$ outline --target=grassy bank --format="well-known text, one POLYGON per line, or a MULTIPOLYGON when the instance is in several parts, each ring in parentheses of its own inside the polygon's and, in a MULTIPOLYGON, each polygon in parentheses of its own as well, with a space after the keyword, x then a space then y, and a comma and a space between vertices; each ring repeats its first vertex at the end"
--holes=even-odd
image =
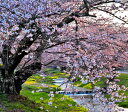
POLYGON ((40 110, 40 105, 32 101, 25 97, 21 96, 9 96, 4 94, 0 94, 0 112, 39 112, 40 110))
MULTIPOLYGON (((122 86, 123 85, 128 88, 128 74, 120 73, 119 77, 116 78, 120 80, 118 83, 118 85, 122 86)), ((92 89, 92 87, 91 83, 83 84, 81 80, 80 82, 81 78, 77 77, 75 82, 73 84, 76 86, 88 89, 92 89)), ((128 108, 128 98, 126 98, 121 102, 116 103, 121 107, 125 107, 128 108)), ((102 77, 100 81, 99 81, 94 85, 101 87, 105 87, 104 83, 106 80, 106 78, 102 77)), ((60 74, 59 71, 59 70, 50 69, 46 69, 46 73, 50 73, 55 75, 56 74, 60 74)), ((128 90, 124 91, 120 91, 120 93, 124 93, 125 96, 128 97, 128 90)))
MULTIPOLYGON (((121 73, 120 72, 119 77, 115 78, 120 80, 120 81, 116 83, 120 86, 126 86, 124 87, 128 88, 128 74, 121 73)), ((128 108, 128 89, 125 91, 119 91, 119 95, 120 93, 124 93, 125 94, 123 95, 127 97, 123 99, 123 101, 117 103, 118 105, 118 106, 126 108, 128 108)), ((104 82, 105 80, 106 82, 106 78, 101 78, 101 80, 96 83, 96 86, 105 87, 104 82)))
MULTIPOLYGON (((120 81, 117 83, 122 86, 123 85, 128 88, 128 74, 121 73, 119 77, 118 78, 120 81)), ((121 93, 125 93, 124 94, 127 98, 126 98, 121 102, 117 103, 119 106, 128 108, 128 93, 128 89, 125 91, 121 91, 121 93)))
MULTIPOLYGON (((88 110, 83 107, 78 105, 70 98, 61 94, 57 94, 57 90, 58 91, 62 89, 56 85, 53 84, 54 79, 59 78, 65 78, 69 77, 69 75, 65 73, 61 73, 59 70, 49 69, 44 70, 45 74, 53 74, 45 77, 39 76, 41 75, 36 74, 30 77, 22 86, 21 96, 9 96, 4 94, 0 94, 0 112, 88 112, 86 111, 88 110)), ((117 78, 121 80, 117 83, 120 85, 123 85, 127 87, 128 87, 128 74, 119 74, 121 75, 117 78)), ((74 81, 74 85, 85 88, 89 89, 93 88, 92 87, 90 83, 84 84, 78 79, 75 83, 74 81)), ((128 108, 128 98, 125 98, 124 101, 117 103, 119 106, 128 108)), ((105 79, 103 77, 102 81, 97 82, 96 86, 104 86, 104 83, 105 79)), ((128 90, 126 91, 120 91, 126 95, 124 96, 128 96, 128 90)))
POLYGON ((36 74, 32 76, 22 85, 22 87, 21 96, 9 96, 1 94, 0 95, 0 112, 88 112, 86 111, 88 110, 83 107, 78 105, 70 98, 61 94, 55 94, 57 91, 62 89, 52 83, 54 79, 60 76, 60 74, 59 74, 55 76, 51 76, 43 77, 36 74))
POLYGON ((58 75, 52 76, 50 76, 42 77, 38 75, 34 75, 27 80, 23 85, 22 89, 21 94, 22 95, 26 97, 30 100, 40 105, 41 112, 48 112, 46 111, 51 112, 87 112, 87 108, 86 110, 85 108, 78 105, 70 98, 61 94, 54 94, 58 92, 57 91, 61 89, 62 88, 60 88, 52 83, 54 79, 59 77, 59 73, 58 75))

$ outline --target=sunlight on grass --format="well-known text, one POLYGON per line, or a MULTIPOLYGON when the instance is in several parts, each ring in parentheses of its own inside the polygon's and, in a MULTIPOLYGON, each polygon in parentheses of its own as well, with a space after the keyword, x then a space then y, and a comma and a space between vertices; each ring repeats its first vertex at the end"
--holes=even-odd
MULTIPOLYGON (((86 111, 88 110, 83 107, 78 105, 70 98, 61 94, 55 94, 56 92, 61 90, 61 88, 56 85, 53 84, 54 79, 59 78, 64 78, 69 76, 68 74, 62 73, 59 71, 55 71, 50 69, 50 73, 55 73, 52 75, 43 77, 37 74, 32 75, 22 86, 21 96, 16 96, 16 98, 12 96, 8 98, 8 96, 6 95, 0 94, 0 101, 1 106, 0 108, 0 112, 8 112, 13 110, 17 111, 34 112, 48 112, 46 111, 53 112, 88 112, 86 111), (53 92, 52 94, 49 92, 53 92), (11 98, 12 97, 14 98, 11 98)), ((126 85, 124 86, 128 87, 128 74, 120 74, 120 76, 116 79, 120 79, 121 80, 117 83, 120 85, 126 85)), ((80 87, 88 89, 92 89, 92 87, 91 83, 83 84, 82 83, 78 77, 78 81, 74 82, 74 85, 80 87)), ((124 101, 117 103, 119 106, 126 107, 128 108, 128 98, 125 98, 124 101)), ((104 81, 107 79, 101 78, 101 80, 96 83, 96 86, 104 87, 104 81)), ((120 93, 124 93, 124 95, 128 96, 128 90, 126 91, 120 91, 120 93)), ((47 72, 49 73, 49 71, 47 68, 47 72)), ((107 96, 105 97, 111 97, 109 96, 105 95, 107 96)))
POLYGON ((32 85, 30 84, 35 84, 37 82, 33 81, 26 81, 25 84, 32 85))
POLYGON ((88 84, 82 84, 78 87, 80 87, 88 89, 92 89, 93 88, 91 83, 86 83, 88 84))
POLYGON ((76 104, 77 103, 72 100, 72 99, 67 96, 65 96, 61 94, 53 94, 55 93, 50 94, 51 90, 53 92, 59 91, 57 90, 61 90, 58 86, 53 84, 53 79, 55 79, 59 77, 57 76, 49 76, 43 77, 39 76, 36 74, 31 77, 23 84, 21 94, 22 95, 28 98, 29 98, 29 100, 33 101, 38 104, 40 105, 40 109, 44 112, 46 111, 53 112, 88 112, 86 111, 88 110, 83 107, 76 104), (45 88, 43 85, 43 84, 47 85, 45 88), (30 83, 32 81, 35 83, 30 83), (40 79, 42 80, 39 80, 40 79), (39 86, 36 86, 37 85, 39 86), (42 91, 39 91, 40 90, 42 91))

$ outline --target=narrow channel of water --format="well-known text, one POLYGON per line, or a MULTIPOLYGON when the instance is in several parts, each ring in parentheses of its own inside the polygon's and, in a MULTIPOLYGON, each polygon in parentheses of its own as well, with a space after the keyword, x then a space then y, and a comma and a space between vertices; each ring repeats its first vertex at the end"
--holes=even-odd
POLYGON ((113 107, 110 103, 109 105, 104 103, 105 102, 101 102, 97 100, 94 100, 94 96, 93 98, 94 93, 91 93, 91 92, 87 94, 85 92, 83 95, 82 91, 84 91, 83 88, 76 87, 74 86, 70 83, 66 83, 66 79, 62 78, 58 79, 56 79, 54 80, 54 84, 60 86, 62 89, 63 90, 59 92, 62 92, 62 94, 66 95, 72 98, 76 103, 85 107, 86 108, 88 108, 89 112, 128 112, 128 109, 126 109, 119 107, 121 110, 119 110, 115 111, 115 108, 117 109, 118 107, 116 106, 114 109, 113 107), (69 92, 74 91, 72 92, 77 91, 76 93, 73 94, 68 92, 71 91, 69 92), (79 91, 81 91, 81 93, 79 92, 79 95, 77 92, 79 91))

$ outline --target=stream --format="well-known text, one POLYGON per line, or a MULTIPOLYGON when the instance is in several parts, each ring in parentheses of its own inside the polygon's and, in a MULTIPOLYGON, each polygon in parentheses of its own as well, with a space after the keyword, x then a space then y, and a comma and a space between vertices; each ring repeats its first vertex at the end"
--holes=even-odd
POLYGON ((127 109, 120 107, 115 106, 115 108, 113 108, 111 102, 110 104, 106 104, 97 100, 96 98, 95 100, 93 96, 94 94, 91 89, 87 89, 79 87, 77 87, 73 85, 72 86, 72 82, 68 82, 68 84, 66 78, 57 78, 59 79, 54 79, 54 84, 60 86, 62 89, 62 91, 59 91, 59 94, 62 94, 67 95, 73 99, 77 104, 81 105, 86 108, 88 108, 88 112, 124 112, 128 112, 128 109, 127 109), (117 109, 118 107, 119 109, 118 111, 117 109), (115 110, 116 108, 116 111, 115 110))

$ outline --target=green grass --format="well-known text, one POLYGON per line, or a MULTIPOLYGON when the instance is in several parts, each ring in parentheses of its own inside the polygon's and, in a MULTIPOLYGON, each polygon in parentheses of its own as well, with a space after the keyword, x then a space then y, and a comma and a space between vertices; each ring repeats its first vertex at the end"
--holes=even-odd
MULTIPOLYGON (((30 112, 41 112, 41 109, 39 108, 40 106, 40 104, 33 102, 35 101, 30 100, 26 97, 18 95, 16 96, 12 95, 14 96, 10 95, 11 96, 4 94, 0 94, 0 105, 2 105, 1 109, 0 107, 0 112, 9 112, 14 111, 19 112, 17 111, 21 112, 19 111, 30 112)), ((39 75, 37 79, 37 75, 35 75, 35 77, 38 81, 40 80, 40 76, 39 75)), ((29 80, 31 83, 34 82, 35 79, 31 78, 33 79, 29 79, 29 80)), ((31 87, 31 89, 36 89, 33 87, 31 87)))
POLYGON ((37 104, 25 97, 21 96, 9 96, 4 94, 0 94, 0 106, 1 104, 0 112, 13 112, 11 111, 15 112, 13 111, 18 112, 18 111, 21 112, 19 111, 30 112, 40 112, 41 111, 39 107, 40 107, 39 104, 37 104))
POLYGON ((75 86, 84 88, 88 89, 92 89, 93 88, 91 83, 83 84, 82 81, 77 81, 73 83, 74 86, 75 84, 75 86))
POLYGON ((128 74, 121 73, 118 78, 120 81, 118 83, 119 85, 123 85, 127 87, 128 87, 128 74))
POLYGON ((97 86, 102 88, 106 86, 104 83, 106 80, 106 78, 105 77, 101 77, 99 82, 98 80, 95 85, 96 86, 97 86))
POLYGON ((44 68, 44 72, 47 73, 52 74, 61 73, 59 69, 46 68, 45 70, 44 68))
MULTIPOLYGON (((128 88, 128 74, 123 74, 122 72, 119 76, 119 77, 116 78, 120 80, 117 84, 121 86, 123 85, 128 88)), ((88 89, 92 89, 93 88, 91 83, 83 84, 82 85, 82 81, 77 81, 73 83, 74 85, 80 87, 88 89)), ((101 79, 95 83, 95 86, 101 87, 102 88, 106 86, 104 83, 106 80, 106 78, 105 77, 101 77, 101 79)), ((128 108, 128 98, 126 98, 121 102, 116 103, 121 107, 125 107, 128 108)), ((124 93, 125 96, 128 97, 128 90, 124 91, 120 91, 120 93, 124 93)), ((104 96, 108 98, 112 96, 106 94, 106 95, 104 96)))
MULTIPOLYGON (((121 73, 117 79, 121 80, 118 82, 118 85, 122 86, 123 85, 128 88, 128 74, 125 74, 121 73)), ((82 83, 79 78, 80 77, 75 78, 78 80, 73 83, 75 86, 76 86, 88 89, 92 89, 93 88, 91 84, 92 83, 82 84, 82 83)), ((100 81, 97 81, 95 85, 96 86, 103 87, 101 88, 105 87, 104 81, 105 83, 106 79, 105 77, 101 77, 100 81)), ((128 98, 125 98, 122 102, 118 102, 117 104, 122 107, 127 107, 128 109, 128 98)), ((60 74, 62 73, 55 70, 54 72, 54 69, 47 69, 48 74, 49 73, 60 74)), ((122 91, 120 92, 125 94, 124 95, 128 97, 128 90, 126 91, 122 91)), ((61 75, 58 76, 61 77, 61 75)), ((106 95, 107 97, 109 96, 107 95, 106 95)))
MULTIPOLYGON (((88 110, 83 107, 78 105, 70 98, 61 94, 54 94, 54 97, 49 96, 51 91, 54 93, 59 90, 61 90, 61 88, 53 84, 53 79, 55 79, 61 77, 65 78, 69 77, 69 75, 65 73, 62 73, 58 70, 51 69, 47 69, 46 68, 45 73, 52 74, 52 75, 44 77, 41 76, 37 74, 35 74, 28 79, 22 86, 21 96, 9 96, 1 94, 0 95, 0 112, 20 111, 29 112, 70 112, 88 112, 86 111, 88 110), (43 90, 40 92, 38 92, 39 89, 43 90), (52 101, 52 104, 49 104, 49 102, 51 103, 52 101)), ((126 85, 124 86, 128 87, 128 74, 119 74, 121 75, 117 78, 121 80, 117 83, 120 85, 126 85)), ((79 80, 77 80, 74 84, 74 85, 85 88, 90 89, 92 88, 92 85, 90 83, 84 84, 79 80)), ((124 101, 117 103, 119 106, 128 108, 128 99, 127 97, 124 101)), ((105 78, 101 78, 101 80, 96 83, 96 86, 104 87, 104 81, 106 80, 105 78)), ((126 91, 119 91, 127 96, 128 96, 128 90, 126 91)))
POLYGON ((86 83, 88 84, 82 84, 78 87, 80 87, 88 89, 92 89, 93 88, 91 83, 86 83))
MULTIPOLYGON (((117 83, 118 85, 123 86, 123 85, 128 88, 128 74, 120 73, 118 78, 117 76, 117 79, 121 80, 118 82, 117 83)), ((103 77, 99 80, 101 81, 96 82, 95 86, 101 87, 105 87, 104 81, 105 83, 106 79, 106 78, 103 77)), ((122 102, 118 102, 117 104, 121 107, 124 107, 128 108, 128 98, 125 98, 125 100, 124 98, 122 102)), ((120 91, 119 93, 124 93, 125 96, 128 97, 128 90, 124 91, 120 91)), ((108 97, 110 97, 110 95, 105 95, 108 97)))
POLYGON ((86 111, 88 110, 83 107, 78 105, 70 98, 61 94, 54 94, 53 93, 54 97, 48 96, 50 95, 49 92, 51 91, 56 92, 54 91, 60 90, 60 88, 52 83, 54 81, 52 80, 56 78, 59 76, 47 76, 43 78, 44 77, 39 76, 36 74, 31 77, 23 84, 21 94, 22 95, 26 97, 30 100, 38 104, 39 104, 42 109, 42 112, 46 112, 48 110, 50 112, 88 112, 86 111), (46 87, 42 86, 42 83, 48 86, 49 87, 46 87), (42 89, 42 92, 36 92, 40 89, 42 89), (51 103, 52 101, 52 104, 49 104, 49 102, 51 103))
POLYGON ((79 87, 85 88, 88 89, 92 89, 93 88, 91 83, 89 83, 83 84, 81 80, 81 78, 77 77, 76 76, 76 81, 74 81, 73 85, 79 87))
POLYGON ((81 106, 76 104, 72 99, 67 96, 65 96, 61 94, 55 94, 53 93, 57 91, 62 89, 61 88, 53 84, 53 79, 60 77, 64 77, 65 74, 63 73, 55 73, 55 71, 53 76, 48 76, 44 77, 40 76, 37 74, 32 75, 22 86, 22 89, 19 96, 8 96, 4 94, 0 94, 0 112, 22 112, 20 111, 27 112, 87 112, 87 109, 81 106), (48 96, 51 94, 48 92, 53 92, 52 96, 48 96), (43 90, 41 92, 37 91, 39 90, 43 90), (52 104, 48 104, 51 103, 52 101, 52 104))
MULTIPOLYGON (((121 73, 119 77, 118 78, 120 81, 117 83, 122 86, 123 85, 128 88, 128 74, 121 73)), ((128 94, 128 90, 124 91, 121 91, 122 94, 123 92, 126 97, 127 95, 127 98, 124 99, 124 101, 117 103, 119 106, 128 108, 128 94)))
POLYGON ((44 73, 47 74, 53 74, 51 75, 58 77, 56 78, 62 77, 60 78, 65 78, 69 77, 69 74, 63 73, 58 69, 46 68, 45 70, 44 68, 44 73))

